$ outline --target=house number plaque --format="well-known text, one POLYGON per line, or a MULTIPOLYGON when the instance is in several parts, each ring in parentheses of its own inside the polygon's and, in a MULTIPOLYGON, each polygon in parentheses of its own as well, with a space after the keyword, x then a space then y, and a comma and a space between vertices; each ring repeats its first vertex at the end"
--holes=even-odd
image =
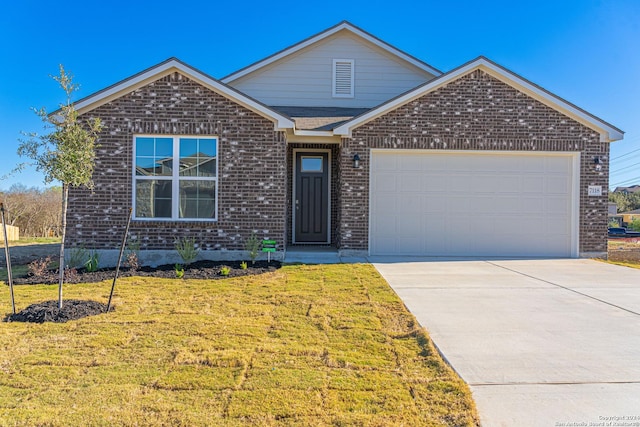
POLYGON ((588 196, 601 196, 602 194, 602 186, 599 186, 591 185, 589 186, 588 187, 588 196))

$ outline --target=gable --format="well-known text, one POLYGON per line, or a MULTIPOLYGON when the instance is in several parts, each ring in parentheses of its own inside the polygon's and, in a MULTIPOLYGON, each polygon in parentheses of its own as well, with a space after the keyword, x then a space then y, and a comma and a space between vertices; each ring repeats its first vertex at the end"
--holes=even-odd
POLYGON ((380 116, 353 130, 354 136, 373 135, 401 141, 411 140, 416 137, 429 138, 437 143, 450 144, 455 140, 459 140, 494 146, 511 145, 515 141, 528 141, 532 143, 553 140, 570 140, 578 142, 598 140, 597 132, 530 97, 483 71, 477 69, 445 85, 431 91, 380 116))
MULTIPOLYGON (((166 77, 176 73, 229 100, 273 122, 276 130, 284 129, 293 127, 293 121, 287 117, 275 111, 246 95, 193 68, 174 58, 171 58, 163 62, 80 100, 75 103, 75 107, 79 114, 84 114, 166 77)), ((180 103, 181 94, 175 93, 176 103, 180 103)))
MULTIPOLYGON (((455 116, 444 119, 452 125, 461 123, 460 119, 472 113, 467 127, 482 126, 483 117, 495 118, 500 117, 501 126, 495 126, 494 133, 487 129, 487 135, 506 133, 509 128, 519 135, 528 135, 526 131, 532 127, 540 126, 539 122, 526 123, 526 119, 532 106, 547 108, 547 115, 551 114, 558 119, 553 128, 546 127, 551 134, 576 137, 577 123, 587 131, 581 130, 581 137, 586 137, 589 132, 599 134, 601 141, 609 142, 622 139, 624 133, 617 128, 502 67, 481 57, 468 63, 387 102, 333 129, 336 135, 350 136, 353 131, 378 118, 391 113, 398 108, 410 115, 427 111, 431 108, 444 118, 447 114, 455 116), (521 98, 517 108, 525 108, 521 112, 509 106, 502 108, 497 106, 502 99, 499 92, 492 93, 491 81, 505 92, 521 98), (459 94, 451 93, 451 89, 464 84, 470 78, 479 79, 469 85, 472 90, 483 92, 480 98, 470 93, 459 94), (428 101, 425 109, 420 100, 437 98, 441 90, 450 93, 450 97, 445 103, 435 103, 428 101), (494 115, 488 117, 488 111, 494 111, 494 115), (421 107, 412 113, 410 108, 421 107), (465 98, 471 104, 464 104, 465 98), (480 87, 488 83, 488 87, 480 87)), ((446 127, 448 133, 457 126, 446 127)))
POLYGON ((231 86, 269 106, 303 106, 365 108, 371 108, 432 79, 439 73, 435 70, 420 67, 373 43, 348 29, 342 29, 302 49, 297 50, 275 61, 263 65, 250 72, 239 77, 233 76, 223 79, 231 86), (352 73, 352 80, 346 79, 348 73, 352 73))

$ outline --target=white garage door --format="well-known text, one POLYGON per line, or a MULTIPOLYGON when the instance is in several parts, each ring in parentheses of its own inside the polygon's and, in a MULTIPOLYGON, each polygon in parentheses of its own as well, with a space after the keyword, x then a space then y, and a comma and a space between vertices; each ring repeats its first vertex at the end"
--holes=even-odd
POLYGON ((575 172, 578 162, 578 155, 549 153, 527 154, 405 151, 389 150, 372 150, 371 169, 370 252, 374 255, 477 256, 577 256, 577 197, 575 172))

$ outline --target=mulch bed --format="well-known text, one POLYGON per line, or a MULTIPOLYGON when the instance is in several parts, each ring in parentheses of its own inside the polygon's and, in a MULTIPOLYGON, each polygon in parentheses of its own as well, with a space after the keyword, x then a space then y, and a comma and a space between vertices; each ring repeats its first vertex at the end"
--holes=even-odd
MULTIPOLYGON (((50 322, 65 322, 106 312, 106 305, 95 301, 71 300, 64 300, 62 310, 58 310, 58 301, 48 301, 31 305, 18 313, 9 315, 3 319, 7 322, 33 322, 37 323, 50 322)), ((247 269, 241 269, 240 261, 198 261, 184 267, 184 275, 182 279, 220 279, 261 274, 275 271, 281 267, 281 263, 277 261, 256 261, 254 265, 249 262, 247 269), (230 268, 229 274, 224 276, 220 273, 223 267, 230 268)), ((67 275, 64 282, 69 284, 80 283, 93 283, 108 280, 113 280, 115 273, 115 267, 91 272, 81 269, 67 275)), ((137 270, 126 268, 121 268, 118 277, 125 277, 138 276, 164 278, 176 278, 175 265, 163 265, 156 267, 142 267, 137 270)), ((58 277, 56 271, 47 271, 44 275, 13 278, 13 284, 18 285, 45 284, 58 284, 58 277)))
MULTIPOLYGON (((254 265, 249 261, 247 269, 241 269, 241 261, 198 261, 184 267, 184 279, 220 279, 261 274, 275 271, 281 267, 281 263, 277 261, 256 261, 254 265), (228 276, 222 276, 221 271, 222 267, 230 268, 228 276)), ((106 268, 93 272, 89 272, 82 268, 65 276, 65 283, 93 283, 113 279, 115 272, 115 268, 106 268)), ((176 278, 175 265, 162 265, 157 267, 142 267, 137 270, 133 270, 125 267, 120 269, 118 278, 136 276, 166 278, 176 278)), ((15 285, 49 284, 58 284, 58 276, 56 271, 49 271, 43 275, 12 278, 15 285)))
POLYGON ((63 300, 63 304, 62 309, 58 309, 58 301, 52 300, 30 305, 18 313, 9 315, 3 320, 7 322, 28 322, 37 323, 52 322, 63 323, 72 320, 76 320, 85 317, 100 314, 106 312, 106 305, 95 301, 81 300, 63 300))

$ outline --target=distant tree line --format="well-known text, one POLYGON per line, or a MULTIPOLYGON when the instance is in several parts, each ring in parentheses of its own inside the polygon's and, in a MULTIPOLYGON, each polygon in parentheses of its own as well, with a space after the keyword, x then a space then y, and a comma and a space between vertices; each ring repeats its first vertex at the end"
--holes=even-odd
POLYGON ((617 213, 627 212, 638 209, 640 209, 640 193, 611 192, 609 192, 609 202, 615 202, 617 206, 617 213))
POLYGON ((60 237, 61 202, 62 187, 53 187, 44 189, 33 187, 27 187, 22 184, 15 184, 6 191, 0 191, 0 199, 4 205, 6 224, 20 228, 20 237, 60 237))

